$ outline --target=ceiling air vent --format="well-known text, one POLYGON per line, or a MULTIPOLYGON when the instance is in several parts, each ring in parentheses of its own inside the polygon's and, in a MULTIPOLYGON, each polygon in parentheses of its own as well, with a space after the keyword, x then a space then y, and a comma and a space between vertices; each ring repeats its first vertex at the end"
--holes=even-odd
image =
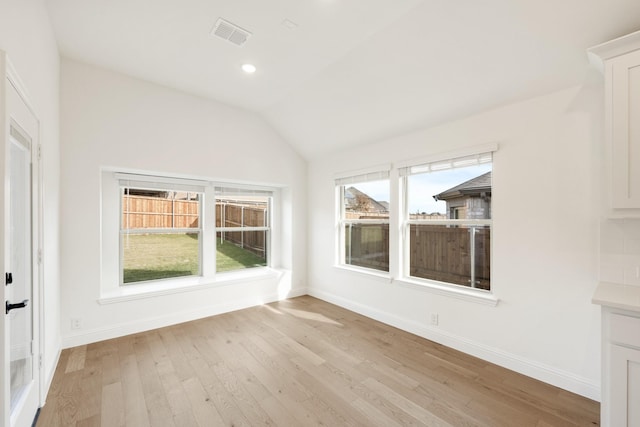
POLYGON ((211 34, 221 38, 230 42, 238 46, 242 46, 248 39, 251 35, 251 33, 232 23, 221 18, 219 18, 216 23, 213 29, 211 30, 211 34))

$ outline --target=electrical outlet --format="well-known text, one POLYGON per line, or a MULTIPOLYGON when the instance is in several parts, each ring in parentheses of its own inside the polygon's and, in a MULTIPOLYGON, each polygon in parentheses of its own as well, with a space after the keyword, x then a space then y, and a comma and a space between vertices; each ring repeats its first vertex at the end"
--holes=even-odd
POLYGON ((71 321, 71 329, 76 330, 81 329, 82 327, 82 319, 78 318, 72 318, 71 321))
POLYGON ((439 317, 438 313, 432 313, 431 316, 431 325, 437 326, 439 323, 439 317))

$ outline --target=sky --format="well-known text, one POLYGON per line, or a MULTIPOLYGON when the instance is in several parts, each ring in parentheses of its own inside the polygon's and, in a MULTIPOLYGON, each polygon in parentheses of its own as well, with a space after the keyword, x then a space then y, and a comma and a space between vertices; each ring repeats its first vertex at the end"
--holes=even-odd
MULTIPOLYGON (((446 213, 446 202, 443 201, 435 202, 433 196, 462 183, 490 171, 492 167, 491 163, 467 167, 453 169, 423 174, 411 175, 408 180, 409 213, 420 213, 424 212, 428 214, 438 212, 444 214, 446 213)), ((390 196, 389 181, 375 181, 352 185, 377 201, 390 201, 390 196)))

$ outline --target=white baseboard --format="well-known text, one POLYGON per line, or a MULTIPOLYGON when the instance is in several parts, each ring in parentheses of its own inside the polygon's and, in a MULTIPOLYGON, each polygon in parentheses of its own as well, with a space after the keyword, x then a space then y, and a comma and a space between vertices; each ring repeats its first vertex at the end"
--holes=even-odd
POLYGON ((102 328, 87 331, 63 337, 62 345, 63 349, 96 342, 168 326, 243 309, 288 298, 292 298, 308 294, 306 288, 300 288, 289 291, 284 297, 277 294, 254 296, 239 300, 209 306, 193 310, 171 313, 156 317, 138 320, 131 322, 112 325, 102 328))
POLYGON ((454 335, 405 318, 364 305, 321 290, 310 288, 307 294, 384 323, 482 359, 511 370, 580 395, 600 402, 601 393, 600 384, 574 374, 491 347, 485 345, 466 338, 454 335))

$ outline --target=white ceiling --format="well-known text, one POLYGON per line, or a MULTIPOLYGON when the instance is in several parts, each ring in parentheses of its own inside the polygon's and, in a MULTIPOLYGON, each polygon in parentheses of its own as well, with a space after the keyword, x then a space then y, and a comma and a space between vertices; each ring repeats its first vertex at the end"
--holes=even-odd
POLYGON ((489 108, 581 83, 589 70, 585 51, 588 47, 640 29, 640 0, 212 0, 47 0, 61 55, 250 110, 262 115, 295 149, 308 159, 342 147, 364 143, 472 114, 489 108), (208 34, 220 16, 254 33, 241 48, 208 34), (240 64, 251 62, 259 68, 253 76, 241 73, 240 64), (299 26, 291 30, 281 24, 286 18, 299 26))

